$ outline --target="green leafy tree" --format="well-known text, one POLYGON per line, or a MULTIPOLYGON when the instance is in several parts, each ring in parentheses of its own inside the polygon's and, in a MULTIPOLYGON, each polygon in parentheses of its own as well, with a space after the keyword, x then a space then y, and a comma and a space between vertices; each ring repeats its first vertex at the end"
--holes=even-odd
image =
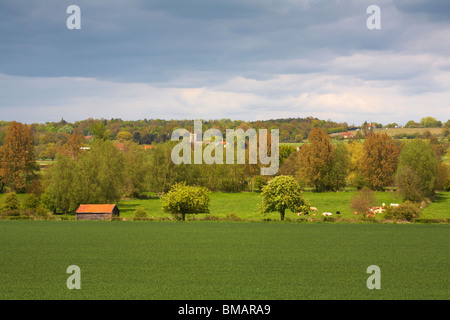
POLYGON ((151 191, 160 193, 167 192, 170 188, 177 180, 177 174, 184 171, 186 168, 186 166, 182 164, 178 166, 175 165, 171 159, 171 155, 172 147, 176 144, 170 143, 166 143, 158 145, 153 149, 149 150, 149 157, 150 167, 149 171, 150 177, 150 187, 151 191))
POLYGON ((416 199, 416 195, 420 194, 424 197, 429 197, 434 194, 437 183, 437 177, 439 161, 431 145, 419 139, 416 139, 406 144, 401 151, 397 171, 397 183, 400 191, 405 199, 416 199), (421 183, 414 182, 414 184, 408 183, 408 179, 412 177, 421 183), (405 174, 405 170, 409 170, 410 174, 405 174), (417 190, 412 190, 411 187, 419 188, 417 190), (409 169, 402 169, 405 167, 409 167, 409 169))
POLYGON ((78 164, 71 158, 58 154, 56 158, 55 164, 51 167, 50 172, 51 176, 50 180, 50 184, 43 195, 41 200, 46 208, 56 213, 57 212, 66 214, 72 211, 76 210, 77 202, 76 204, 75 185, 75 177, 79 169, 78 164))
POLYGON ((442 126, 442 122, 432 117, 425 117, 421 119, 420 123, 422 127, 429 128, 441 127, 442 126))
POLYGON ((399 126, 397 123, 391 123, 389 124, 388 124, 384 127, 389 128, 395 128, 399 126))
POLYGON ((292 176, 278 176, 269 182, 267 186, 263 187, 261 195, 262 197, 261 213, 280 212, 280 219, 284 220, 286 210, 289 209, 293 212, 299 212, 308 213, 310 207, 308 202, 303 197, 301 188, 292 176))
POLYGON ((106 127, 103 121, 96 121, 92 126, 92 130, 94 137, 94 139, 99 140, 105 141, 109 139, 106 127))
POLYGON ((31 193, 26 196, 22 204, 24 209, 36 209, 40 204, 40 198, 35 194, 31 193))
POLYGON ((53 161, 55 159, 56 155, 58 152, 57 147, 53 144, 51 144, 46 148, 45 153, 46 158, 50 158, 53 161))
POLYGON ((124 182, 121 189, 124 194, 137 197, 141 194, 150 190, 150 178, 151 166, 149 153, 135 143, 127 142, 124 147, 124 175, 123 173, 124 182))
POLYGON ((133 139, 133 135, 130 132, 126 131, 122 131, 118 133, 116 137, 118 141, 129 141, 133 139))
POLYGON ((285 160, 289 157, 291 153, 296 152, 296 151, 295 147, 286 145, 282 145, 280 146, 279 147, 279 166, 281 167, 285 160))
POLYGON ((407 165, 399 167, 396 176, 396 183, 400 194, 404 200, 414 201, 416 202, 422 200, 424 197, 423 191, 421 187, 421 179, 416 173, 414 169, 407 165))
POLYGON ((407 122, 405 126, 405 128, 419 128, 421 125, 412 120, 411 120, 407 122))
POLYGON ((75 177, 75 184, 74 188, 78 203, 113 203, 119 200, 121 196, 120 191, 124 181, 124 156, 122 152, 117 149, 111 141, 94 141, 89 152, 84 153, 82 157, 78 160, 79 172, 75 177))
POLYGON ((210 201, 209 194, 209 190, 203 187, 188 186, 184 183, 176 183, 170 190, 170 191, 161 198, 163 211, 173 214, 181 214, 183 222, 185 219, 185 215, 189 214, 210 213, 209 207, 210 201))
POLYGON ((46 190, 44 198, 45 200, 46 208, 55 212, 67 213, 72 212, 82 203, 92 204, 99 203, 112 203, 120 200, 122 187, 124 182, 124 163, 123 154, 115 147, 111 141, 104 141, 98 140, 93 143, 90 150, 84 153, 76 160, 69 156, 57 155, 56 162, 52 167, 50 172, 51 174, 50 183, 46 190))
POLYGON ((436 190, 441 190, 448 191, 449 188, 450 190, 450 165, 446 163, 442 162, 439 165, 438 170, 438 174, 437 181, 436 190))
POLYGON ((330 190, 336 191, 346 186, 346 180, 350 164, 350 158, 349 153, 346 147, 343 143, 339 143, 336 147, 334 151, 333 158, 329 174, 328 185, 330 190))

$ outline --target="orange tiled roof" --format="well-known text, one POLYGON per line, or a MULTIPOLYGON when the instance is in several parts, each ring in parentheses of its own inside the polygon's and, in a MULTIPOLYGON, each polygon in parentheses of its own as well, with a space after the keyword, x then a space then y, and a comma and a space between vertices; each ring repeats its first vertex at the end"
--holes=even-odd
POLYGON ((112 213, 113 210, 116 205, 114 204, 83 204, 85 205, 80 205, 76 212, 77 213, 112 213))

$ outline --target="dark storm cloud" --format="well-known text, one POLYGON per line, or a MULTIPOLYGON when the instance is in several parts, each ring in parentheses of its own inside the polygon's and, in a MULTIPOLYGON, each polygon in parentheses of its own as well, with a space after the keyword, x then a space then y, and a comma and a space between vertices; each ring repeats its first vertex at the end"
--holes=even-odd
POLYGON ((367 120, 363 115, 370 115, 373 121, 389 121, 396 115, 399 122, 413 118, 428 110, 425 105, 434 104, 436 114, 448 114, 448 94, 450 42, 449 1, 389 0, 132 0, 76 0, 82 11, 81 31, 66 29, 67 7, 75 3, 69 0, 16 0, 0 2, 0 109, 3 119, 36 119, 40 121, 94 117, 120 117, 128 119, 160 117, 165 118, 193 117, 216 118, 231 117, 251 120, 271 117, 316 115, 322 118, 358 123, 367 120), (382 29, 373 31, 366 28, 367 7, 374 4, 381 7, 382 29))
POLYGON ((436 19, 440 19, 448 21, 450 18, 450 1, 446 0, 395 0, 394 3, 397 8, 401 11, 410 14, 426 15, 431 20, 435 21, 436 19))
POLYGON ((114 79, 121 81, 146 81, 155 82, 173 79, 186 70, 222 72, 226 74, 254 74, 255 63, 268 60, 294 59, 300 57, 312 57, 323 51, 330 51, 336 54, 343 54, 364 46, 380 47, 383 39, 366 40, 363 34, 364 28, 355 28, 354 21, 361 26, 365 24, 364 6, 353 2, 325 1, 180 1, 78 1, 82 11, 82 31, 70 31, 65 28, 65 22, 68 16, 64 11, 71 2, 67 1, 16 1, 1 6, 2 34, 0 72, 13 75, 52 76, 81 76, 114 79), (348 24, 338 22, 350 17, 348 24))

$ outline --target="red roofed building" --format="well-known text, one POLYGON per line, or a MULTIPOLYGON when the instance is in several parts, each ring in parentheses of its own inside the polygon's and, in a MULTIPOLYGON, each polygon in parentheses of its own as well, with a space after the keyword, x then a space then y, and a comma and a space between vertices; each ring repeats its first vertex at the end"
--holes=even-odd
POLYGON ((76 212, 76 220, 110 220, 114 216, 119 216, 120 212, 115 204, 83 204, 79 206, 76 212))
POLYGON ((354 134, 350 132, 345 132, 343 134, 342 132, 342 136, 344 137, 344 139, 350 138, 354 138, 354 134))

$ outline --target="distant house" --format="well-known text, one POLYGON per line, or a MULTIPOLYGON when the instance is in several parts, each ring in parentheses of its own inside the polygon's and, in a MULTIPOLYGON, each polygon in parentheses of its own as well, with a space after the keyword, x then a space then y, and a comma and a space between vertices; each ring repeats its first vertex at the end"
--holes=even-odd
POLYGON ((117 149, 121 151, 124 151, 124 143, 114 142, 116 143, 114 143, 117 149))
POLYGON ((83 204, 79 206, 76 212, 76 220, 110 220, 114 216, 119 216, 120 212, 118 208, 115 204, 83 204))
POLYGON ((344 139, 353 138, 354 138, 354 134, 350 132, 343 132, 342 135, 344 139))

